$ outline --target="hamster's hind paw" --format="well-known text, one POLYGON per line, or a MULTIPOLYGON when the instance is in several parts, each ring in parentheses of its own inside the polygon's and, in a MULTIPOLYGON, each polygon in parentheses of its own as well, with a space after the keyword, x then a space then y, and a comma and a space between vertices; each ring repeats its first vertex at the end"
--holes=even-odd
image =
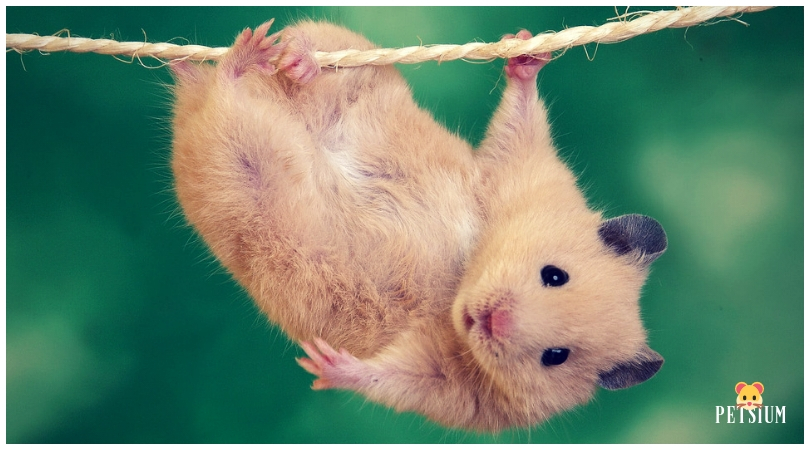
POLYGON ((286 47, 278 63, 278 68, 292 81, 299 84, 306 84, 316 77, 322 71, 314 56, 314 49, 310 39, 306 34, 295 28, 292 28, 285 31, 284 42, 286 47))
POLYGON ((318 390, 334 388, 351 389, 356 383, 356 375, 362 372, 363 363, 344 349, 337 351, 322 339, 315 339, 314 344, 306 341, 300 343, 309 358, 296 358, 297 363, 308 372, 318 377, 313 383, 312 388, 318 390))
POLYGON ((269 36, 266 35, 273 22, 272 19, 257 27, 254 33, 249 27, 238 36, 234 44, 220 63, 226 74, 235 79, 252 70, 257 70, 270 75, 277 73, 277 67, 270 61, 278 58, 284 48, 286 43, 276 43, 281 33, 277 32, 269 36))
MULTIPOLYGON (((535 55, 523 55, 516 57, 509 58, 505 68, 505 72, 510 79, 517 79, 522 81, 533 80, 542 67, 551 59, 551 53, 543 53, 535 55)), ((521 30, 516 36, 510 34, 503 36, 502 40, 509 39, 518 39, 527 40, 532 37, 531 33, 526 30, 521 30)))

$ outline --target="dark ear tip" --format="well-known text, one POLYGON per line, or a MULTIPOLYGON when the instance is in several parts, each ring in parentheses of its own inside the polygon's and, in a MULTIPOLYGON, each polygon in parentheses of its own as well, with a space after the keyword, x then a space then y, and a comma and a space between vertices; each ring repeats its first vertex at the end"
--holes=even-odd
POLYGON ((650 217, 638 214, 628 214, 604 221, 599 229, 599 236, 605 244, 620 256, 638 250, 641 263, 649 264, 664 252, 668 245, 665 231, 659 222, 650 217))
POLYGON ((645 348, 641 349, 632 360, 621 362, 609 370, 599 373, 599 385, 608 390, 614 390, 628 388, 646 381, 654 376, 660 369, 663 365, 665 359, 659 354, 645 345, 645 348))
POLYGON ((650 252, 661 253, 666 250, 668 243, 666 233, 662 225, 656 219, 646 216, 638 215, 639 221, 644 223, 646 235, 652 245, 648 250, 650 252))
POLYGON ((665 361, 664 358, 659 355, 658 354, 658 358, 654 360, 649 360, 648 364, 651 370, 657 373, 663 365, 665 361))

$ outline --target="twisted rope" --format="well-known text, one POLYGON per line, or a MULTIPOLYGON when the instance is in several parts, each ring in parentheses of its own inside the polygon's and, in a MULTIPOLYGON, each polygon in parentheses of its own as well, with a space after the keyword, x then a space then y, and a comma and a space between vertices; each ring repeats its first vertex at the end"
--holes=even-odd
MULTIPOLYGON (((411 64, 432 60, 445 61, 458 59, 487 60, 563 50, 576 46, 594 43, 600 44, 621 42, 642 34, 651 33, 666 28, 680 28, 698 25, 715 19, 762 11, 773 7, 694 7, 652 12, 637 12, 618 16, 614 22, 609 22, 597 27, 581 26, 554 32, 539 34, 527 40, 509 39, 494 43, 481 43, 475 42, 462 45, 445 45, 415 46, 396 49, 346 50, 331 52, 316 52, 315 57, 321 67, 353 67, 365 65, 384 65, 396 63, 411 64)), ((6 50, 19 52, 37 50, 44 52, 68 51, 79 53, 91 52, 109 55, 119 55, 139 58, 148 56, 165 60, 218 60, 228 51, 227 47, 212 48, 198 45, 180 45, 165 43, 122 42, 106 39, 95 39, 24 34, 6 34, 6 50)))

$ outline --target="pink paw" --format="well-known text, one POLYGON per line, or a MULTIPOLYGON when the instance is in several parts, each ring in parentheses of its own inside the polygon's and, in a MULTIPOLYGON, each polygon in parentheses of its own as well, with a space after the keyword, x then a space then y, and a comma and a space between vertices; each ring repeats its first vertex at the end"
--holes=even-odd
MULTIPOLYGON (((542 67, 552 58, 549 52, 536 55, 522 55, 517 57, 509 58, 505 70, 506 74, 510 79, 527 80, 533 80, 542 67)), ((531 33, 526 30, 522 30, 516 35, 505 35, 501 40, 516 38, 526 40, 532 37, 531 33)))
POLYGON ((344 349, 336 351, 322 339, 315 339, 313 344, 309 342, 301 342, 301 346, 309 358, 297 358, 298 364, 308 372, 318 377, 313 383, 312 388, 316 390, 335 388, 353 388, 357 381, 357 376, 363 372, 363 363, 344 349))
POLYGON ((297 83, 302 84, 308 83, 320 73, 321 69, 314 57, 313 46, 310 40, 306 35, 295 29, 290 29, 285 36, 284 41, 286 48, 278 63, 278 68, 285 73, 288 78, 297 83))
POLYGON ((257 27, 254 33, 248 27, 238 36, 233 46, 225 56, 220 65, 230 77, 237 78, 252 70, 258 70, 270 74, 276 73, 278 69, 270 62, 281 53, 285 46, 282 42, 276 45, 280 32, 265 36, 273 22, 272 19, 257 27))

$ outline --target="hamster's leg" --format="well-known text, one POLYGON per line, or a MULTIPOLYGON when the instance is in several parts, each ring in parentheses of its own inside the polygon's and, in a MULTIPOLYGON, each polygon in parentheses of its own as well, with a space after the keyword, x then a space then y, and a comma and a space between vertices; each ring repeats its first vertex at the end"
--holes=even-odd
MULTIPOLYGON (((536 150, 542 147, 550 147, 551 143, 545 108, 539 99, 536 82, 538 73, 550 59, 549 52, 537 55, 525 55, 509 58, 504 70, 507 77, 507 84, 500 104, 491 122, 485 139, 482 143, 478 153, 482 159, 488 159, 502 160, 513 155, 536 150)), ((530 32, 522 30, 516 36, 506 35, 503 39, 517 38, 526 40, 532 36, 530 32)))
MULTIPOLYGON (((195 225, 222 262, 241 280, 251 262, 245 259, 263 252, 251 248, 252 243, 268 241, 267 232, 286 233, 290 230, 312 229, 311 223, 318 223, 321 201, 310 174, 317 165, 315 146, 305 124, 294 114, 292 105, 278 81, 277 68, 271 61, 278 58, 287 44, 278 42, 279 33, 266 35, 273 21, 268 21, 254 30, 244 29, 213 71, 181 64, 172 67, 179 81, 175 114, 173 162, 178 196, 191 223, 195 225)), ((295 235, 294 240, 304 239, 295 235)))
POLYGON ((249 292, 261 309, 294 340, 319 335, 340 342, 322 328, 334 315, 334 305, 345 300, 338 294, 349 291, 344 286, 355 286, 351 273, 338 264, 345 246, 334 244, 335 229, 341 225, 327 196, 331 194, 328 175, 331 167, 325 164, 312 132, 297 110, 305 100, 294 103, 285 90, 290 80, 279 76, 278 69, 269 61, 279 57, 287 44, 277 42, 278 33, 267 37, 269 21, 253 31, 245 29, 216 67, 179 64, 173 67, 178 80, 173 152, 176 192, 187 217, 220 261, 249 292))
POLYGON ((312 385, 313 389, 340 389, 358 392, 373 400, 392 407, 399 411, 415 411, 425 415, 438 422, 454 426, 474 427, 479 405, 478 397, 468 389, 458 379, 441 368, 447 361, 438 356, 431 358, 432 352, 418 347, 418 340, 408 335, 370 359, 360 360, 345 350, 336 351, 327 342, 315 338, 314 343, 302 342, 301 346, 310 358, 298 358, 298 362, 305 370, 318 377, 312 385))
POLYGON ((244 30, 216 67, 182 62, 171 65, 176 79, 172 162, 177 196, 190 223, 194 225, 223 264, 241 275, 239 266, 243 265, 241 236, 261 212, 258 207, 274 170, 273 152, 267 150, 284 147, 276 142, 285 135, 266 126, 261 116, 274 115, 278 117, 287 115, 280 107, 270 110, 245 93, 246 80, 256 86, 263 83, 254 81, 277 71, 269 60, 279 54, 283 46, 273 45, 279 35, 265 36, 272 21, 259 26, 254 34, 249 28, 244 30), (267 141, 273 141, 276 145, 270 146, 267 141))

